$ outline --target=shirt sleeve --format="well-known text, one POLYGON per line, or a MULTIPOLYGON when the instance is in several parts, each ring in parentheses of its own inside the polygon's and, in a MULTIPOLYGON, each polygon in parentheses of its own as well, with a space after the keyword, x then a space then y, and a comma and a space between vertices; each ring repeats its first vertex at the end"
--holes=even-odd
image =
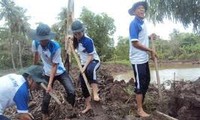
POLYGON ((23 85, 19 88, 14 97, 14 99, 13 99, 17 107, 17 112, 20 113, 28 113, 28 106, 29 96, 29 92, 27 87, 27 83, 25 82, 26 83, 22 84, 23 85))
POLYGON ((93 54, 94 50, 94 44, 92 40, 88 39, 84 45, 85 49, 86 47, 86 52, 89 54, 93 54))
POLYGON ((129 33, 131 42, 132 41, 138 41, 139 36, 138 36, 141 29, 139 25, 133 22, 130 24, 129 33))

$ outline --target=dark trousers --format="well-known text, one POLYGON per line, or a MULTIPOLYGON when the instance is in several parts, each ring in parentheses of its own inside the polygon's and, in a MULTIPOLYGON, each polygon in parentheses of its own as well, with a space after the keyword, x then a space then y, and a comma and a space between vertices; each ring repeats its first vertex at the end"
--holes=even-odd
MULTIPOLYGON (((56 80, 58 80, 63 86, 67 94, 67 97, 65 93, 65 99, 73 106, 74 106, 75 100, 75 90, 74 86, 72 82, 72 79, 66 71, 62 74, 57 76, 55 76, 52 84, 52 88, 55 81, 56 80)), ((42 110, 43 115, 44 114, 48 114, 48 109, 51 97, 48 93, 47 94, 45 90, 44 89, 43 94, 42 110)), ((49 81, 49 76, 46 76, 44 77, 46 81, 49 81)))
POLYGON ((12 120, 2 115, 0 115, 0 120, 12 120))
POLYGON ((143 96, 143 102, 145 97, 145 96, 148 89, 148 88, 150 81, 150 74, 149 65, 147 61, 146 63, 142 64, 133 64, 132 67, 134 72, 135 80, 135 93, 138 94, 142 94, 143 96))
MULTIPOLYGON (((87 78, 89 83, 91 84, 92 83, 96 83, 98 84, 96 75, 96 71, 98 70, 100 66, 100 62, 98 60, 94 60, 90 62, 86 69, 85 74, 87 78)), ((79 76, 80 83, 81 81, 82 95, 86 98, 90 96, 90 95, 84 80, 81 74, 79 76)))

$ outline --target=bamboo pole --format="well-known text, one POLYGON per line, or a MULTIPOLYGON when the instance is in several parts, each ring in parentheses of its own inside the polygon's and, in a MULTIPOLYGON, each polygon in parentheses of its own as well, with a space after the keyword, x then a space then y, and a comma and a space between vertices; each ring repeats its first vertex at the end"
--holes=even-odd
MULTIPOLYGON (((51 92, 49 92, 50 95, 56 102, 57 103, 60 105, 61 105, 61 103, 57 96, 51 92)), ((45 84, 44 83, 40 83, 41 87, 46 90, 47 88, 45 84)))
MULTIPOLYGON (((158 87, 159 98, 162 102, 163 97, 162 96, 161 90, 160 79, 158 68, 158 63, 157 58, 155 58, 154 63, 156 74, 157 81, 158 87)), ((150 39, 151 37, 152 48, 155 52, 156 51, 154 43, 153 35, 151 35, 150 39)))

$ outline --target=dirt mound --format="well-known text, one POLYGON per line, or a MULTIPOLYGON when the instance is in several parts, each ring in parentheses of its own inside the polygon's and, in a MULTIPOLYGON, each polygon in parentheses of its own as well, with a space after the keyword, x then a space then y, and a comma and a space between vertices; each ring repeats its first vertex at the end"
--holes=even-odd
MULTIPOLYGON (((115 66, 111 67, 111 66, 102 65, 97 75, 98 75, 100 92, 99 93, 101 98, 101 102, 93 102, 92 100, 93 109, 87 113, 83 115, 84 114, 80 114, 80 111, 84 109, 84 99, 81 93, 80 84, 77 79, 79 74, 77 67, 72 68, 70 72, 71 75, 74 80, 74 83, 76 87, 76 100, 75 109, 74 109, 65 101, 64 96, 65 92, 63 87, 61 86, 59 82, 55 82, 54 89, 55 94, 57 95, 59 99, 62 103, 62 105, 58 105, 52 98, 49 108, 50 116, 51 120, 63 120, 66 118, 74 120, 120 120, 124 119, 131 113, 133 113, 133 108, 135 108, 133 89, 132 84, 133 86, 133 80, 130 80, 130 82, 126 84, 124 81, 114 81, 114 80, 111 74, 111 71, 120 72, 127 70, 126 69, 120 65, 115 66)), ((33 115, 35 118, 35 120, 41 120, 41 112, 42 94, 42 90, 38 91, 34 91, 32 92, 33 96, 32 101, 30 105, 30 111, 33 115)), ((15 120, 14 115, 16 111, 14 107, 13 108, 9 108, 5 113, 7 115, 13 120, 15 120)))
POLYGON ((172 98, 169 102, 169 114, 172 116, 176 117, 181 120, 181 119, 188 120, 199 120, 200 118, 200 83, 200 78, 194 82, 178 82, 174 83, 174 90, 173 88, 174 93, 172 98))
MULTIPOLYGON (((65 91, 61 84, 56 81, 54 87, 54 91, 57 96, 62 103, 63 104, 59 105, 52 98, 49 108, 50 115, 51 120, 63 120, 67 118, 71 120, 162 120, 170 120, 165 117, 159 115, 154 111, 158 110, 171 115, 180 119, 197 120, 196 118, 199 118, 198 113, 200 113, 200 97, 199 99, 200 91, 200 82, 194 83, 184 84, 180 83, 176 83, 174 88, 176 89, 175 91, 171 90, 163 90, 163 102, 159 101, 157 88, 152 85, 149 86, 149 89, 145 100, 144 107, 147 112, 152 114, 152 116, 148 118, 138 118, 136 114, 136 110, 135 95, 133 91, 134 80, 132 79, 127 83, 124 81, 114 81, 113 77, 111 73, 114 71, 117 73, 125 72, 131 68, 121 65, 109 65, 105 64, 100 67, 98 73, 98 77, 100 91, 99 92, 101 98, 101 102, 96 102, 92 101, 92 107, 94 108, 85 114, 80 114, 80 111, 84 109, 84 99, 80 88, 80 84, 77 79, 79 74, 79 71, 77 67, 73 67, 70 74, 74 80, 76 91, 76 103, 74 109, 65 101, 64 97, 65 91)), ((38 91, 34 91, 32 94, 34 96, 30 105, 30 112, 32 113, 36 120, 41 120, 41 110, 42 94, 42 90, 38 91)), ((8 116, 13 120, 17 120, 14 119, 15 107, 7 109, 8 110, 4 113, 8 116)))

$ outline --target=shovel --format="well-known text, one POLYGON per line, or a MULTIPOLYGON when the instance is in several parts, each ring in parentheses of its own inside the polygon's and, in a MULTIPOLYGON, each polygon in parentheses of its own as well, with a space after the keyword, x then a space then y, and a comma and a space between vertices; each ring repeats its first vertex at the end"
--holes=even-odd
MULTIPOLYGON (((157 58, 155 58, 154 63, 156 74, 157 81, 158 87, 158 91, 160 100, 162 101, 162 96, 160 84, 160 78, 158 69, 158 65, 157 58)), ((152 45, 152 48, 155 52, 155 48, 154 39, 153 37, 155 36, 151 35, 150 37, 152 45)), ((157 36, 156 37, 157 39, 157 36)))

